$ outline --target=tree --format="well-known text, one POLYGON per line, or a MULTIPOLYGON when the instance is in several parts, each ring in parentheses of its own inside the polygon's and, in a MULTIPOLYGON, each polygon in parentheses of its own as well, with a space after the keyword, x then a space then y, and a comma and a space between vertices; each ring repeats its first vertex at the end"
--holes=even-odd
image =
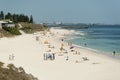
POLYGON ((8 19, 13 20, 13 18, 12 14, 8 12, 8 13, 9 14, 5 15, 5 19, 8 19))
POLYGON ((1 11, 0 14, 0 20, 7 19, 13 21, 14 23, 23 22, 33 23, 33 17, 32 14, 29 18, 27 15, 21 14, 14 14, 16 13, 13 14, 9 12, 8 13, 4 15, 3 11, 1 11))
POLYGON ((33 23, 33 18, 31 14, 30 19, 30 21, 28 22, 33 23))
POLYGON ((18 18, 16 14, 13 14, 13 22, 16 23, 18 22, 18 18))
POLYGON ((27 16, 25 16, 25 22, 29 22, 29 17, 27 16))
POLYGON ((4 17, 4 12, 2 10, 0 13, 0 21, 2 19, 3 21, 4 17))

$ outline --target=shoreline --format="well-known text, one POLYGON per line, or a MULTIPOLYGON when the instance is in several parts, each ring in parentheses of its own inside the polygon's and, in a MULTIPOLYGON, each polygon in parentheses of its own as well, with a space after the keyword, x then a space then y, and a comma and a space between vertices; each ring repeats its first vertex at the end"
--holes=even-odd
MULTIPOLYGON (((85 49, 91 51, 95 52, 94 53, 94 55, 100 56, 111 59, 117 61, 119 61, 120 63, 120 57, 117 58, 117 56, 110 55, 109 53, 102 51, 91 48, 87 47, 85 47, 73 44, 75 47, 85 49)), ((93 54, 93 53, 92 52, 92 54, 93 54)))
MULTIPOLYGON (((95 53, 102 55, 112 58, 112 59, 120 60, 120 55, 117 53, 114 56, 112 52, 107 52, 108 51, 98 50, 98 49, 95 49, 90 47, 85 47, 85 46, 78 45, 73 43, 74 46, 78 47, 78 48, 83 48, 88 50, 94 51, 95 53)), ((71 38, 73 36, 73 34, 75 34, 75 33, 72 34, 69 34, 69 37, 68 36, 63 36, 68 39, 68 40, 66 40, 66 42, 69 42, 69 40, 73 39, 73 38, 71 38)), ((66 28, 65 30, 67 30, 66 28)), ((75 32, 75 31, 74 32, 75 32)), ((71 42, 71 41, 70 41, 71 42)))
MULTIPOLYGON (((106 59, 109 59, 114 61, 120 62, 120 57, 119 56, 117 57, 117 56, 114 56, 108 53, 109 53, 101 50, 94 49, 89 47, 84 47, 84 46, 77 45, 72 43, 72 45, 75 47, 78 48, 79 51, 81 49, 87 50, 91 52, 92 51, 92 53, 90 54, 95 55, 97 57, 99 56, 99 57, 106 58, 106 59)), ((63 35, 63 32, 60 38, 59 38, 59 41, 61 41, 61 39, 64 39, 64 42, 67 44, 71 38, 71 37, 67 37, 66 35, 63 35), (68 39, 68 40, 65 40, 65 39, 68 39), (70 38, 70 39, 69 38, 70 38)), ((71 30, 70 31, 66 29, 60 29, 60 30, 63 30, 64 33, 64 30, 68 31, 67 33, 67 35, 73 35, 73 34, 75 31, 74 30, 71 30), (70 32, 69 34, 68 32, 70 32)), ((56 30, 56 29, 55 29, 56 30)))

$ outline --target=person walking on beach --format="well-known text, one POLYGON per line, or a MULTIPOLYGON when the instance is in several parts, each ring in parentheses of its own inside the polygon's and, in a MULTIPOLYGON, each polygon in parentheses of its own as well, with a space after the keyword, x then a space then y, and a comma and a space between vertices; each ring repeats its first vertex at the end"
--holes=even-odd
POLYGON ((55 58, 55 54, 53 52, 53 61, 55 58))
POLYGON ((84 45, 87 46, 86 42, 84 45))
POLYGON ((113 53, 114 57, 116 53, 114 50, 113 53))

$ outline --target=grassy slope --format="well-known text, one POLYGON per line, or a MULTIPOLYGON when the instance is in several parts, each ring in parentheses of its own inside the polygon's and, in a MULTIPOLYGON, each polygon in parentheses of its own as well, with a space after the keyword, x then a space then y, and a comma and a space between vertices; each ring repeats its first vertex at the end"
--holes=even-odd
POLYGON ((9 28, 5 27, 1 29, 0 30, 0 38, 5 37, 13 37, 17 35, 20 35, 21 34, 18 29, 17 27, 18 27, 17 23, 15 28, 9 28))
POLYGON ((38 24, 25 23, 19 23, 23 26, 22 30, 26 33, 33 33, 37 31, 42 31, 46 29, 46 27, 42 25, 38 24))
POLYGON ((15 36, 10 33, 2 29, 0 29, 0 38, 5 37, 12 37, 15 36))

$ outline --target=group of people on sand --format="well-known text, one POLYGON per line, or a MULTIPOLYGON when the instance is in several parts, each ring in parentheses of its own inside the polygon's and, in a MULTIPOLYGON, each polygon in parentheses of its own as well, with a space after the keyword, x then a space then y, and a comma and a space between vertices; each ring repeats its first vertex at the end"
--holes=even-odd
MULTIPOLYGON (((64 49, 66 48, 65 45, 64 40, 66 39, 62 38, 61 41, 59 51, 60 49, 60 55, 63 54, 61 55, 66 54, 74 53, 72 54, 74 55, 76 54, 80 55, 80 52, 79 52, 73 49, 75 49, 75 48, 72 44, 72 42, 68 42, 66 46, 70 47, 68 48, 70 49, 64 49), (69 53, 69 51, 70 51, 70 52, 69 53)), ((48 45, 48 49, 50 49, 46 51, 45 52, 43 55, 43 59, 46 60, 55 60, 55 56, 57 55, 53 54, 55 53, 50 50, 56 48, 54 47, 56 46, 52 46, 47 40, 43 42, 45 43, 43 44, 47 44, 48 45)), ((39 41, 39 37, 41 36, 36 35, 35 39, 36 37, 36 41, 39 41)), ((69 56, 67 55, 65 58, 66 62, 67 61, 69 60, 69 56)), ((83 57, 83 60, 87 60, 86 56, 84 59, 83 57)), ((47 35, 45 32, 43 38, 46 34, 47 37, 47 35)), ((59 57, 59 54, 58 55, 59 57)))
POLYGON ((44 60, 55 60, 55 54, 53 53, 45 53, 43 54, 44 60))
POLYGON ((9 60, 14 60, 15 57, 14 54, 10 54, 9 56, 9 60))

